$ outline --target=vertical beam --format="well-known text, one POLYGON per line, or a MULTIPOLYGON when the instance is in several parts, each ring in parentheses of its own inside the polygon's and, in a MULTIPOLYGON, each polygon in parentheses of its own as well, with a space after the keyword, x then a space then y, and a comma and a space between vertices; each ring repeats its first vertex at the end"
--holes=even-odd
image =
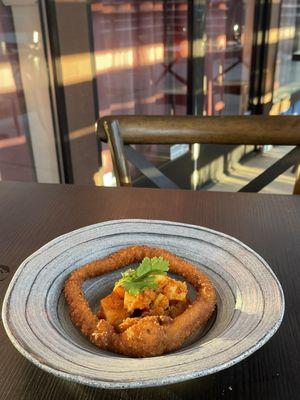
POLYGON ((189 47, 188 64, 188 87, 187 94, 188 98, 187 105, 187 114, 196 115, 203 115, 203 88, 204 68, 205 46, 205 6, 206 2, 202 0, 192 0, 188 2, 188 43, 189 47))
POLYGON ((93 176, 99 167, 99 154, 95 131, 95 126, 98 116, 98 108, 93 39, 91 23, 90 4, 88 0, 70 2, 66 0, 46 1, 46 3, 50 32, 50 39, 55 72, 56 96, 61 138, 66 174, 66 182, 71 183, 86 184, 93 183, 93 176))
POLYGON ((247 85, 242 85, 241 87, 242 89, 239 102, 240 102, 240 106, 239 113, 244 114, 249 111, 249 84, 251 71, 250 71, 252 56, 252 52, 254 32, 253 32, 255 9, 255 1, 249 1, 244 3, 245 4, 244 25, 244 29, 242 41, 242 53, 241 66, 242 70, 241 75, 241 81, 244 82, 244 81, 248 83, 247 85))
MULTIPOLYGON (((204 86, 205 60, 205 8, 206 2, 203 0, 190 0, 188 3, 188 75, 187 98, 187 115, 203 115, 204 98, 204 94, 203 90, 204 86)), ((191 187, 196 191, 199 181, 198 160, 200 152, 200 144, 193 144, 191 148, 193 164, 193 171, 191 175, 191 187)))
POLYGON ((48 31, 51 60, 51 64, 50 68, 53 73, 53 82, 55 98, 55 111, 57 115, 59 130, 58 134, 62 157, 63 170, 64 174, 63 179, 65 183, 73 183, 73 174, 70 145, 68 135, 68 125, 66 115, 67 112, 64 91, 62 85, 61 87, 62 75, 60 61, 60 46, 58 28, 56 16, 56 6, 54 1, 49 2, 46 0, 44 2, 48 31))
POLYGON ((281 0, 256 0, 253 46, 251 74, 250 97, 250 109, 253 114, 268 114, 272 106, 275 72, 275 63, 276 63, 279 34, 281 4, 281 0))
MULTIPOLYGON (((164 58, 164 62, 166 69, 173 62, 174 58, 174 13, 173 11, 175 6, 169 1, 163 1, 163 8, 164 42, 165 51, 164 58)), ((175 87, 174 77, 167 69, 166 73, 165 86, 167 97, 168 114, 174 115, 174 101, 175 93, 174 95, 175 87)))

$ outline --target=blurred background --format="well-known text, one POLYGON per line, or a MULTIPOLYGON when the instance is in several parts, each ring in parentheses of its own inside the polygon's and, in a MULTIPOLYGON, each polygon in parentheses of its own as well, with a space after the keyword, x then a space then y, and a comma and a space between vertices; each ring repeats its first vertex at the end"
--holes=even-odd
MULTIPOLYGON (((208 1, 190 0, 95 0, 91 1, 53 0, 0 0, 0 180, 8 180, 114 186, 115 182, 108 145, 98 143, 95 134, 95 122, 99 116, 123 114, 164 115, 269 115, 290 114, 297 115, 300 111, 300 0, 212 0, 208 1)), ((183 188, 190 189, 236 190, 287 152, 290 148, 271 147, 198 145, 190 146, 184 144, 172 146, 145 145, 134 147, 183 188)), ((276 181, 271 190, 282 194, 291 192, 294 181, 292 170, 276 181)), ((134 186, 150 186, 149 182, 132 166, 134 186)))

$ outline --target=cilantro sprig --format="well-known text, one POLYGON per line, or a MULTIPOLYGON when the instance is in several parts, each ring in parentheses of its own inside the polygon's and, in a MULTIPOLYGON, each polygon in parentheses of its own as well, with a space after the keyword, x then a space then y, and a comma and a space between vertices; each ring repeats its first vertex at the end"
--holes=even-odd
POLYGON ((129 269, 122 274, 122 278, 116 282, 115 287, 122 286, 129 294, 136 295, 141 293, 147 289, 151 289, 155 290, 158 286, 156 279, 156 275, 166 275, 169 268, 169 262, 161 257, 155 257, 151 258, 145 257, 140 264, 136 269, 129 269))

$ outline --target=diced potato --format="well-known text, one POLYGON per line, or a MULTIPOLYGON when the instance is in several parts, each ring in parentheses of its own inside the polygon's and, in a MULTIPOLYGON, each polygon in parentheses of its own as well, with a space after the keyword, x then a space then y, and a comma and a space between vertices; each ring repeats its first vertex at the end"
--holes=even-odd
POLYGON ((130 315, 124 307, 124 302, 123 298, 119 296, 118 292, 113 291, 111 294, 100 301, 100 310, 99 314, 104 316, 107 321, 114 326, 118 326, 123 320, 130 315))
POLYGON ((185 282, 179 281, 173 279, 168 277, 164 277, 164 279, 160 281, 160 286, 159 291, 165 295, 170 301, 172 300, 176 300, 181 301, 185 300, 187 295, 187 286, 185 282))
MULTIPOLYGON (((177 281, 167 276, 157 276, 156 280, 158 287, 155 291, 151 289, 147 289, 143 292, 135 295, 126 292, 122 286, 115 287, 112 293, 100 301, 100 309, 98 315, 99 318, 103 318, 118 329, 120 329, 120 325, 129 317, 137 317, 150 315, 169 316, 173 318, 183 312, 188 307, 187 292, 187 286, 185 282, 177 281)), ((137 319, 130 318, 130 324, 137 319)))
POLYGON ((156 295, 154 291, 149 289, 148 291, 148 289, 143 292, 137 295, 133 295, 127 292, 125 292, 124 301, 124 307, 129 313, 133 313, 136 309, 142 310, 144 309, 148 309, 151 302, 155 299, 156 295))

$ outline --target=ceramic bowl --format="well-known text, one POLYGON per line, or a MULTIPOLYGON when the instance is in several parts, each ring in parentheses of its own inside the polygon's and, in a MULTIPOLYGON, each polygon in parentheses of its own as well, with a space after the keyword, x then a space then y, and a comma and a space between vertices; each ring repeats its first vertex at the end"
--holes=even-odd
MULTIPOLYGON (((165 221, 143 220, 115 220, 88 226, 56 238, 27 258, 18 269, 10 284, 3 303, 2 318, 7 334, 14 345, 25 357, 44 370, 57 376, 91 386, 107 388, 121 388, 155 386, 173 383, 214 373, 239 362, 260 348, 278 329, 284 314, 284 297, 280 284, 268 264, 255 252, 235 238, 203 227, 165 221), (73 270, 88 262, 105 256, 125 246, 142 244, 167 249, 193 264, 211 278, 217 292, 217 310, 204 329, 198 332, 177 351, 157 357, 139 359, 122 356, 100 349, 91 344, 71 322, 62 291, 65 280, 73 270)), ((115 271, 85 282, 84 291, 92 308, 97 309, 100 298, 112 291, 114 281, 120 277, 120 271, 115 271)))

